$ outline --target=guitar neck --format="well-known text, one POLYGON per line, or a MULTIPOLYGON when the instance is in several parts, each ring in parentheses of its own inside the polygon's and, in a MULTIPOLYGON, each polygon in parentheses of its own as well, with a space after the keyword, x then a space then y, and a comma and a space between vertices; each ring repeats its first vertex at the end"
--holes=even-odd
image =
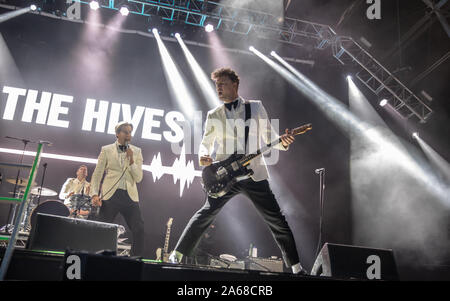
MULTIPOLYGON (((244 166, 250 163, 250 161, 261 155, 265 153, 275 146, 282 142, 281 136, 280 138, 274 140, 270 143, 262 147, 255 152, 255 153, 244 156, 241 160, 240 158, 239 162, 244 166)), ((312 125, 309 123, 294 129, 290 133, 295 136, 298 135, 302 134, 312 129, 312 125)))
POLYGON ((270 143, 262 147, 255 152, 255 153, 247 155, 241 159, 239 160, 241 164, 245 165, 249 163, 252 160, 261 155, 265 153, 275 146, 282 142, 281 138, 274 140, 270 143))
POLYGON ((168 252, 168 248, 170 235, 170 226, 167 230, 164 246, 164 250, 163 248, 164 253, 167 253, 168 252))

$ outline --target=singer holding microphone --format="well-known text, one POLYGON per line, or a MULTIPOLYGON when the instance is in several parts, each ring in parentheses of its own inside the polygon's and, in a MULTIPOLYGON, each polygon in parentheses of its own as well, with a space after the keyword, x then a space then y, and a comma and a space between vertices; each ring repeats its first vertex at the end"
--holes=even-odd
POLYGON ((112 223, 118 213, 121 213, 132 233, 133 239, 130 256, 142 256, 144 248, 144 224, 139 205, 139 199, 137 187, 137 183, 141 182, 143 175, 142 167, 143 161, 141 149, 135 146, 130 144, 133 125, 127 122, 121 122, 116 125, 115 130, 117 139, 115 143, 108 145, 102 147, 95 170, 92 176, 90 194, 92 198, 91 202, 94 207, 100 207, 99 214, 97 220, 103 222, 112 223), (100 189, 100 182, 105 172, 107 173, 100 189))

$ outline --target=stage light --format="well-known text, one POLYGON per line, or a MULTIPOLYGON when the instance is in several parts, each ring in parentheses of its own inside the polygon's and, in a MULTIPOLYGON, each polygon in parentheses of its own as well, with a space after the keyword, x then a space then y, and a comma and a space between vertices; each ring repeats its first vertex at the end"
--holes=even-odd
POLYGON ((175 38, 177 38, 177 39, 181 38, 181 37, 179 33, 175 33, 175 38))
POLYGON ((32 11, 36 11, 37 10, 37 6, 33 4, 33 5, 30 6, 30 8, 32 11))
POLYGON ((347 75, 346 78, 347 80, 351 80, 352 78, 352 76, 351 75, 347 75))
POLYGON ((412 136, 414 139, 418 139, 419 137, 419 136, 418 132, 414 132, 413 134, 412 132, 412 136))
POLYGON ((209 33, 210 32, 214 31, 214 26, 210 24, 207 24, 205 27, 205 31, 209 33))
POLYGON ((89 5, 91 6, 89 7, 93 10, 96 10, 100 7, 98 1, 91 1, 89 5))
POLYGON ((270 54, 272 56, 276 56, 276 52, 275 51, 271 51, 270 54))
POLYGON ((129 10, 128 8, 124 6, 125 7, 121 7, 120 9, 120 13, 123 15, 121 16, 127 16, 129 14, 129 10))
POLYGON ((382 99, 384 100, 381 100, 379 104, 381 104, 379 105, 383 107, 388 103, 387 99, 382 99))
POLYGON ((256 49, 252 46, 250 46, 249 49, 250 51, 254 52, 255 50, 256 49))
POLYGON ((157 28, 153 28, 152 31, 152 33, 156 35, 157 34, 159 33, 157 28))
POLYGON ((170 92, 177 102, 182 111, 186 116, 187 120, 192 120, 195 110, 196 112, 194 98, 187 86, 182 74, 178 68, 158 32, 154 30, 155 37, 162 60, 165 75, 170 87, 170 92))
POLYGON ((196 79, 199 84, 201 90, 211 108, 218 106, 220 102, 213 86, 210 79, 194 57, 193 55, 180 37, 178 35, 177 39, 182 49, 196 79))

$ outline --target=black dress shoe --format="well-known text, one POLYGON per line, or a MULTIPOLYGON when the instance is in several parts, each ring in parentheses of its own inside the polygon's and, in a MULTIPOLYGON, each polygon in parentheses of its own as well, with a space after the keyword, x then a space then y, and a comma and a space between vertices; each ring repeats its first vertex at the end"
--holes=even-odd
POLYGON ((308 276, 309 274, 305 269, 301 269, 298 273, 294 274, 297 275, 304 276, 308 276))

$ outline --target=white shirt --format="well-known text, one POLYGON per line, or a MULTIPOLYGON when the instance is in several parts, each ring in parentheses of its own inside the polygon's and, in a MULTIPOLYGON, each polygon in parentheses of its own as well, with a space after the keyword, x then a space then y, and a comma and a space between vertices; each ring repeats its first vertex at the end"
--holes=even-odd
MULTIPOLYGON (((120 145, 117 140, 115 143, 116 145, 119 157, 119 163, 121 168, 123 169, 126 161, 126 151, 122 151, 119 146, 120 145)), ((126 182, 126 178, 124 177, 122 177, 119 182, 118 189, 127 190, 126 182)))
POLYGON ((90 187, 90 183, 85 180, 85 179, 81 181, 76 178, 68 178, 63 185, 59 195, 59 198, 63 200, 65 205, 69 205, 71 204, 70 200, 67 196, 71 193, 77 194, 81 194, 83 188, 83 194, 88 195, 89 190, 87 189, 90 187))

